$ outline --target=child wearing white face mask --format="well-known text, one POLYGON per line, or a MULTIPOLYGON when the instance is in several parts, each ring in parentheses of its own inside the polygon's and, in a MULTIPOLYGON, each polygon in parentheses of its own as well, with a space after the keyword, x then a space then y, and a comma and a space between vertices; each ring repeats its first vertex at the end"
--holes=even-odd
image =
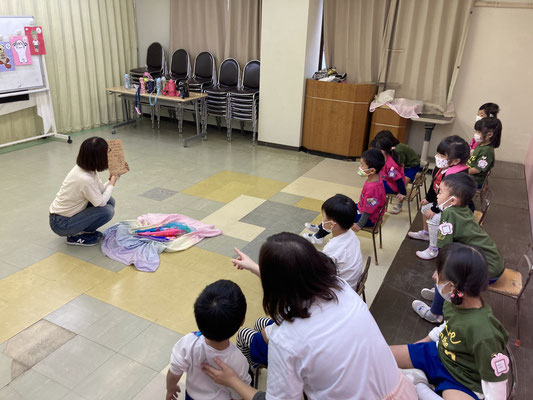
POLYGON ((417 232, 408 232, 409 237, 415 239, 429 241, 429 247, 423 251, 417 251, 416 254, 419 258, 426 259, 433 259, 438 255, 437 240, 437 235, 441 217, 442 209, 450 204, 439 205, 437 197, 441 183, 444 177, 460 172, 467 173, 468 168, 466 165, 469 155, 469 148, 467 142, 462 138, 456 135, 444 138, 437 147, 437 155, 435 156, 436 166, 433 172, 432 181, 426 196, 421 202, 421 211, 423 215, 424 225, 424 229, 417 232))
POLYGON ((403 369, 414 368, 422 370, 427 377, 427 381, 421 381, 415 385, 419 399, 424 400, 434 399, 436 393, 446 399, 459 398, 484 398, 488 400, 506 400, 507 379, 510 368, 509 358, 506 352, 506 346, 509 335, 503 326, 494 316, 491 309, 480 296, 489 283, 487 261, 480 250, 457 242, 444 247, 436 262, 437 269, 433 276, 441 293, 447 299, 444 308, 444 324, 433 329, 425 338, 414 344, 390 346, 399 367, 403 369), (435 386, 435 391, 428 387, 428 382, 435 386))
MULTIPOLYGON (((478 112, 476 116, 476 122, 480 121, 481 119, 489 117, 492 118, 496 118, 500 110, 498 105, 494 103, 483 103, 479 108, 478 112)), ((474 134, 474 137, 469 144, 472 154, 474 150, 478 146, 480 141, 479 139, 479 135, 474 134)))
POLYGON ((475 131, 474 139, 478 145, 473 151, 467 163, 469 168, 469 172, 475 179, 479 189, 483 184, 487 175, 494 165, 495 159, 494 149, 499 147, 501 139, 502 129, 502 125, 499 119, 494 117, 486 117, 476 122, 474 127, 475 131))
MULTIPOLYGON (((476 193, 476 184, 472 177, 466 174, 456 174, 444 177, 438 196, 438 202, 442 210, 441 223, 438 228, 437 248, 442 248, 451 243, 457 242, 474 246, 482 251, 488 263, 488 275, 491 283, 495 282, 502 274, 504 270, 504 263, 495 243, 475 220, 472 212, 467 206, 476 193)), ((431 308, 422 301, 415 300, 412 305, 414 311, 429 322, 438 323, 442 322, 443 305, 444 300, 440 293, 434 289, 423 289, 421 293, 422 297, 428 300, 432 300, 431 308)))

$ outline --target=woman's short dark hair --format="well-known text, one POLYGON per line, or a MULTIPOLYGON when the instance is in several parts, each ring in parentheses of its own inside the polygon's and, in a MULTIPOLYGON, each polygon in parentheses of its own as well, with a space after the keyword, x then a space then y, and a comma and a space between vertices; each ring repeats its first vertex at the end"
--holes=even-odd
POLYGON ((471 202, 475 195, 477 190, 477 184, 472 176, 467 173, 455 173, 457 174, 447 175, 444 177, 443 181, 450 190, 450 194, 458 198, 462 205, 467 205, 471 202))
POLYGON ((313 303, 320 300, 327 301, 338 301, 335 290, 341 290, 341 282, 337 276, 337 268, 331 259, 318 251, 311 243, 296 234, 284 232, 270 236, 261 248, 259 256, 259 264, 263 293, 263 307, 266 313, 279 324, 284 320, 292 321, 296 318, 306 318, 310 316, 309 309, 313 303))
POLYGON ((500 146, 502 130, 502 125, 501 121, 497 118, 493 117, 487 117, 480 120, 476 121, 474 128, 476 131, 480 132, 484 138, 487 134, 492 132, 492 136, 489 145, 494 146, 492 147, 497 148, 500 146))
POLYGON ((328 199, 323 203, 322 208, 325 214, 344 229, 350 229, 354 223, 357 213, 357 208, 355 202, 347 196, 340 194, 336 194, 336 195, 328 199))
MULTIPOLYGON (((481 251, 475 247, 456 242, 446 246, 440 251, 436 261, 437 271, 440 281, 451 281, 454 285, 457 291, 461 292, 474 297, 479 297, 482 291, 486 290, 489 282, 488 265, 485 257, 481 251)), ((457 304, 461 304, 462 298, 458 296, 452 296, 452 303, 457 304)))
POLYGON ((108 144, 106 140, 97 136, 86 139, 81 145, 76 162, 79 167, 87 171, 96 171, 100 172, 108 169, 108 144))
POLYGON ((460 160, 459 164, 463 164, 467 162, 470 156, 470 148, 467 142, 461 137, 457 135, 453 135, 445 138, 440 142, 437 148, 437 153, 446 155, 449 160, 459 159, 460 160))
POLYGON ((369 168, 374 168, 376 171, 377 175, 385 165, 385 158, 380 150, 375 148, 371 148, 362 153, 361 157, 369 168))
POLYGON ((490 103, 485 103, 480 106, 479 108, 480 112, 482 109, 485 113, 487 118, 488 117, 497 117, 497 115, 500 111, 499 107, 496 103, 492 103, 488 102, 490 103))
POLYGON ((198 328, 203 335, 208 339, 216 341, 220 341, 228 339, 234 335, 242 324, 245 317, 247 306, 245 297, 240 288, 237 284, 229 280, 218 280, 204 288, 194 303, 194 313, 198 328))

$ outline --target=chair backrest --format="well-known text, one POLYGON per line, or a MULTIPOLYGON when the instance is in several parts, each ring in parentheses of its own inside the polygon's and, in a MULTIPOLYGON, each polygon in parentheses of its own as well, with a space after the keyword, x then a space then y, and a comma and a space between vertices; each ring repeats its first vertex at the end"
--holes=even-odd
POLYGON ((252 60, 247 63, 244 68, 243 75, 243 85, 242 83, 243 88, 252 89, 259 89, 260 67, 260 60, 252 60))
POLYGON ((526 264, 528 272, 527 273, 527 277, 525 282, 522 286, 522 288, 518 296, 516 297, 521 298, 522 295, 527 287, 533 273, 533 243, 529 245, 527 250, 522 257, 519 263, 519 268, 521 263, 523 259, 524 260, 526 264))
POLYGON ((204 51, 197 55, 196 60, 195 58, 194 75, 195 77, 204 78, 214 78, 214 69, 215 67, 214 58, 212 54, 206 51, 204 51))
POLYGON ((415 195, 420 191, 421 186, 422 186, 425 179, 425 175, 423 171, 419 171, 416 175, 414 180, 411 185, 411 188, 408 197, 408 201, 413 200, 415 195))
POLYGON ((490 207, 492 196, 492 192, 487 186, 486 190, 482 191, 480 195, 481 207, 481 217, 479 221, 479 225, 483 225, 484 220, 487 212, 490 207))
POLYGON ((190 75, 190 60, 189 55, 187 51, 183 49, 179 49, 173 52, 171 63, 170 73, 172 77, 172 75, 181 77, 190 75))
POLYGON ((148 47, 146 59, 146 65, 149 70, 161 70, 163 66, 164 60, 164 52, 162 47, 160 43, 154 42, 148 47))
POLYGON ((235 59, 231 58, 226 58, 220 66, 219 75, 219 84, 228 87, 232 87, 236 88, 239 84, 240 74, 240 68, 238 63, 235 59))
POLYGON ((361 296, 364 291, 365 287, 365 284, 368 277, 369 268, 371 263, 371 258, 372 257, 368 256, 366 264, 362 274, 356 287, 356 291, 359 296, 361 296))

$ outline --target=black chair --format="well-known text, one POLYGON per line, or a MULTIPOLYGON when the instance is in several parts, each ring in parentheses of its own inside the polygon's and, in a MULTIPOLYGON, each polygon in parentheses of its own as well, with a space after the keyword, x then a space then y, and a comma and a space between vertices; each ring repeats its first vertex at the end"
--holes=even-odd
POLYGON ((189 87, 190 91, 197 92, 203 92, 205 88, 215 85, 216 81, 216 68, 215 61, 213 56, 210 52, 204 51, 197 55, 196 60, 195 58, 194 73, 192 79, 189 80, 189 87))
POLYGON ((138 79, 143 76, 144 72, 149 72, 154 79, 166 75, 166 66, 165 53, 160 43, 154 42, 149 46, 147 50, 146 63, 145 67, 134 68, 130 70, 130 74, 133 82, 138 84, 138 79))
MULTIPOLYGON (((241 132, 243 129, 243 125, 246 120, 252 122, 252 141, 255 145, 256 139, 259 99, 260 63, 258 60, 252 60, 247 63, 243 72, 242 83, 240 88, 230 90, 229 98, 230 102, 230 120, 235 119, 241 121, 241 132)), ((231 122, 228 131, 228 138, 231 142, 231 122)))
MULTIPOLYGON (((224 117, 226 123, 227 131, 229 132, 230 121, 229 106, 229 91, 231 90, 238 89, 240 82, 240 67, 237 61, 232 58, 226 58, 220 66, 217 85, 209 88, 205 89, 205 93, 208 94, 206 105, 207 116, 211 115, 215 116, 218 128, 220 129, 220 121, 221 117, 224 117)), ((228 134, 228 141, 229 139, 229 133, 228 134)))
POLYGON ((169 79, 172 79, 178 83, 189 78, 191 72, 189 55, 187 51, 183 49, 179 49, 174 52, 172 56, 170 70, 169 75, 169 79))

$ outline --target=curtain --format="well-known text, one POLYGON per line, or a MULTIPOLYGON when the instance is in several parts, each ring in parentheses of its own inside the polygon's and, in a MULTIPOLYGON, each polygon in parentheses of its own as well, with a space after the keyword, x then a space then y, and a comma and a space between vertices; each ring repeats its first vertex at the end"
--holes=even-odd
POLYGON ((391 0, 324 0, 324 45, 325 57, 327 66, 335 66, 340 74, 346 71, 348 83, 377 82, 382 60, 387 55, 382 51, 385 28, 389 15, 391 0))
MULTIPOLYGON (((47 54, 45 58, 58 132, 67 133, 115 122, 122 118, 122 109, 119 100, 114 96, 107 95, 105 91, 106 87, 122 85, 123 75, 137 64, 137 43, 133 0, 1 0, 0 5, 0 15, 27 16, 34 16, 36 24, 42 26, 47 54)), ((38 122, 18 123, 23 118, 40 120, 33 111, 23 110, 0 117, 0 126, 12 126, 11 141, 37 135, 42 127, 38 122)), ((4 132, 0 136, 0 142, 9 142, 4 137, 4 132)))
POLYGON ((389 58, 385 80, 385 89, 396 89, 395 96, 424 101, 424 112, 441 114, 445 112, 450 102, 462 55, 468 29, 473 4, 473 0, 399 0, 389 53, 389 58))
POLYGON ((183 48, 189 52, 192 64, 195 58, 201 51, 211 51, 217 62, 217 68, 224 59, 230 57, 235 58, 243 68, 247 61, 260 58, 261 0, 171 0, 170 7, 171 28, 170 41, 171 55, 176 49, 183 48))

